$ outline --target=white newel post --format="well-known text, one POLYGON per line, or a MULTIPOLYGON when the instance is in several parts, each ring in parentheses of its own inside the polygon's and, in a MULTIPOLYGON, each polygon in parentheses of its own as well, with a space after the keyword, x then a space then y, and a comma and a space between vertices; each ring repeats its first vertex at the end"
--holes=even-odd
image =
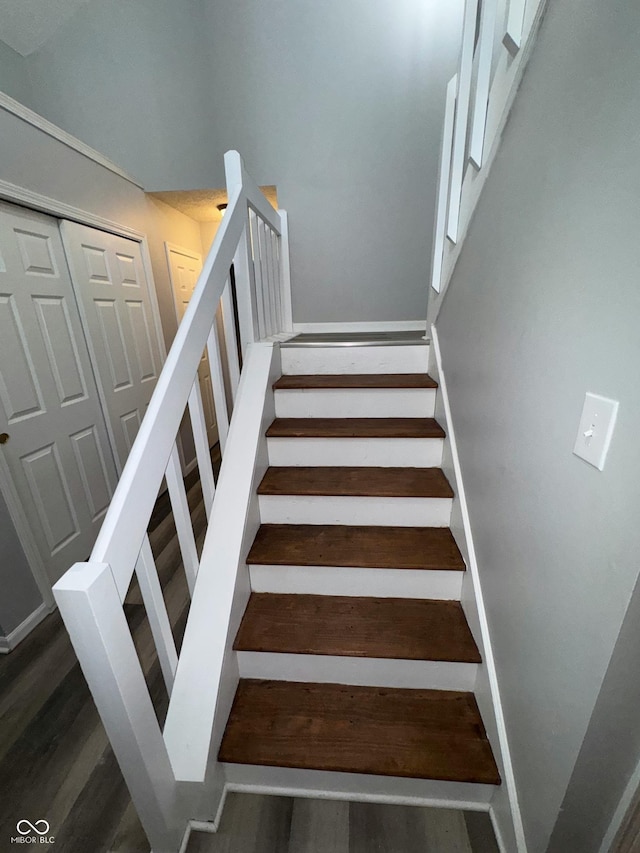
POLYGON ((293 334, 292 305, 290 264, 289 237, 288 215, 285 210, 280 209, 279 213, 281 221, 280 255, 281 298, 282 312, 283 332, 293 334))
MULTIPOLYGON (((234 270, 242 355, 246 358, 246 350, 248 345, 259 339, 259 332, 257 324, 257 315, 256 294, 253 263, 249 231, 249 215, 244 193, 240 199, 245 208, 245 224, 234 257, 234 270)), ((238 187, 242 188, 244 167, 242 159, 237 151, 229 151, 224 155, 225 172, 228 196, 230 197, 234 189, 238 187)))
POLYGON ((179 813, 176 794, 176 783, 165 745, 121 603, 120 597, 109 565, 101 563, 76 563, 54 587, 54 595, 77 656, 138 813, 154 853, 177 853, 187 822, 186 816, 179 813))

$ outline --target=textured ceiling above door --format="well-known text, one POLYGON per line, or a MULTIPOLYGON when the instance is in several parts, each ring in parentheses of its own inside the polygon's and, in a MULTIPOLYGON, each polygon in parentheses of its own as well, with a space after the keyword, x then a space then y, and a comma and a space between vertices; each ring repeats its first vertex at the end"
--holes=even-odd
POLYGON ((20 55, 27 56, 43 46, 68 18, 87 2, 87 0, 0 0, 0 38, 20 55))

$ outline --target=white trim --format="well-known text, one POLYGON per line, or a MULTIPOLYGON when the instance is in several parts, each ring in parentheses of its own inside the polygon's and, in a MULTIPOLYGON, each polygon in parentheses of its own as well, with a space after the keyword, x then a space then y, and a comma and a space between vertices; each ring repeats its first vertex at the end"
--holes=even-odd
POLYGON ((363 332, 426 331, 426 321, 380 321, 346 322, 300 323, 293 323, 293 334, 310 333, 338 333, 363 332))
POLYGON ((621 797, 599 849, 599 853, 610 853, 612 846, 621 827, 624 821, 628 811, 640 787, 640 761, 633 772, 621 797))
POLYGON ((0 198, 58 218, 73 221, 140 242, 145 239, 143 233, 129 227, 92 213, 6 181, 0 179, 0 198))
POLYGON ((21 623, 11 632, 6 636, 0 636, 0 654, 7 654, 15 648, 41 621, 55 609, 55 603, 49 606, 43 602, 39 607, 35 610, 21 623))
MULTIPOLYGON (((359 791, 336 791, 317 788, 244 782, 227 782, 224 789, 233 793, 247 793, 291 797, 394 805, 402 805, 483 812, 490 812, 490 806, 488 802, 440 797, 397 795, 381 793, 370 793, 359 791)), ((331 773, 331 771, 308 771, 312 773, 331 773)), ((474 783, 459 783, 470 786, 474 783)), ((430 780, 414 780, 423 782, 430 780)), ((389 779, 397 777, 384 777, 389 779)), ((454 783, 442 783, 445 785, 454 783)))
POLYGON ((439 391, 442 395, 446 423, 445 427, 449 441, 464 532, 468 551, 469 561, 468 569, 472 578, 484 650, 484 659, 491 691, 505 779, 518 853, 526 853, 526 845, 505 721, 501 701, 497 673, 482 590, 470 519, 453 425, 446 381, 443 369, 437 328, 431 324, 431 338, 438 371, 439 391))
POLYGON ((0 92, 0 108, 14 115, 65 145, 138 187, 144 189, 139 181, 95 149, 68 133, 18 101, 10 97, 5 92, 0 92))
POLYGON ((208 821, 190 820, 187 825, 181 845, 179 849, 179 853, 186 853, 191 834, 195 831, 213 834, 218 831, 226 801, 228 787, 225 783, 214 820, 210 822, 208 821))
POLYGON ((510 853, 504 840, 500 826, 495 814, 495 809, 493 805, 490 805, 489 814, 497 845, 499 849, 500 853, 510 853))

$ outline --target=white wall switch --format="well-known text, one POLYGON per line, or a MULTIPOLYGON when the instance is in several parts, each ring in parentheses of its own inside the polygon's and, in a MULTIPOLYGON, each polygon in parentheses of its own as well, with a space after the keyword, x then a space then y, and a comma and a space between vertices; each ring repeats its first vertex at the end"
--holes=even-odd
POLYGON ((578 456, 602 471, 613 433, 619 405, 618 401, 610 399, 591 393, 586 393, 585 401, 581 417, 577 436, 573 451, 578 456))

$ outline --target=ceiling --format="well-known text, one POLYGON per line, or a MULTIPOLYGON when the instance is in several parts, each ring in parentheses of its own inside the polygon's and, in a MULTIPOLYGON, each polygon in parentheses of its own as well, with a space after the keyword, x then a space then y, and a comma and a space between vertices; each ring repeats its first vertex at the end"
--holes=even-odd
MULTIPOLYGON (((156 192, 148 193, 151 197, 156 198, 173 207, 198 222, 218 221, 221 217, 216 205, 227 202, 227 193, 225 189, 202 189, 198 190, 156 192)), ((274 208, 278 209, 276 186, 262 186, 261 190, 274 208)))
POLYGON ((0 0, 0 29, 1 39, 14 50, 23 56, 29 55, 44 45, 71 15, 72 15, 89 0, 0 0))

